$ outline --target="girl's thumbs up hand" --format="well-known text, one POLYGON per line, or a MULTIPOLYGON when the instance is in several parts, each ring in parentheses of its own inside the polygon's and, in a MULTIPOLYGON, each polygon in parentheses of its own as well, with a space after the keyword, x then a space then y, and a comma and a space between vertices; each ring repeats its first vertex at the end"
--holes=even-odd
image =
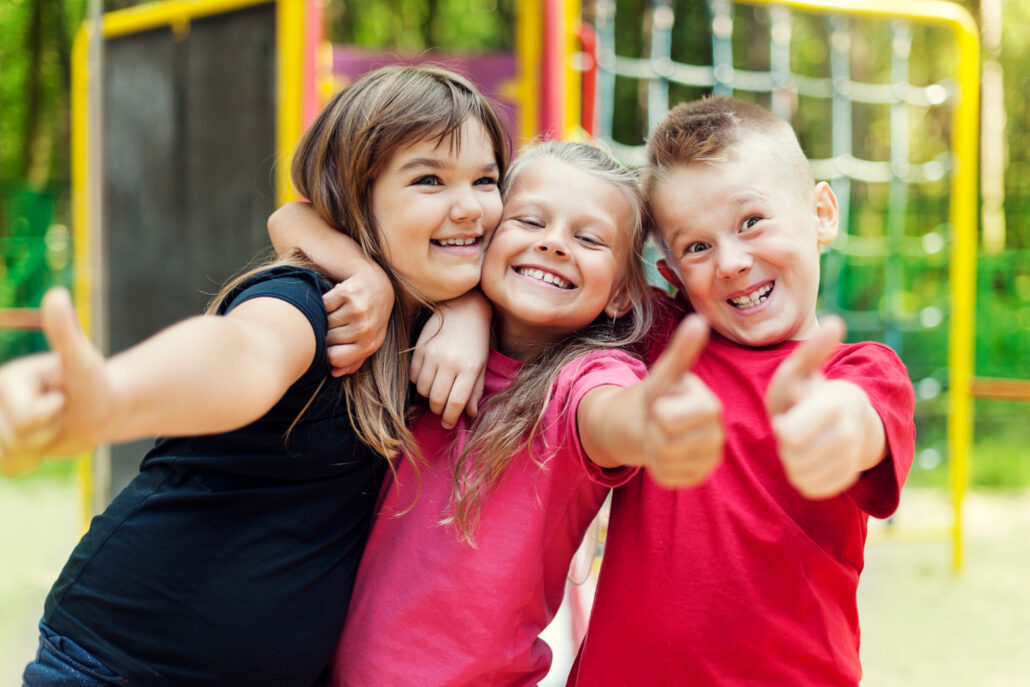
POLYGON ((721 403, 709 387, 690 371, 707 342, 709 327, 699 316, 692 315, 681 323, 663 354, 652 367, 647 378, 638 385, 643 397, 646 422, 645 442, 646 450, 645 465, 657 483, 670 487, 694 486, 704 481, 722 460, 725 439, 721 403))
POLYGON ((59 360, 60 372, 56 387, 64 394, 66 405, 61 420, 61 425, 54 442, 46 451, 51 455, 71 455, 94 447, 101 442, 104 429, 113 411, 113 396, 105 370, 105 359, 80 329, 70 296, 64 288, 54 288, 45 295, 41 306, 44 332, 52 350, 59 360))
POLYGON ((104 424, 111 412, 112 404, 109 384, 104 373, 104 359, 79 329, 69 294, 64 289, 56 288, 46 293, 41 306, 43 329, 52 352, 16 360, 0 368, 0 467, 8 474, 22 472, 35 466, 43 455, 69 456, 95 446, 99 441, 104 424))
POLYGON ((59 419, 65 405, 64 395, 55 387, 61 365, 55 354, 47 353, 18 359, 0 367, 0 472, 12 476, 33 470, 54 440, 60 423, 59 419))
POLYGON ((837 495, 853 484, 866 466, 865 456, 868 440, 867 413, 874 412, 864 392, 856 385, 844 380, 827 380, 820 370, 846 335, 844 324, 839 318, 831 317, 823 320, 816 335, 800 344, 792 354, 780 365, 767 390, 766 403, 780 457, 789 481, 806 497, 816 499, 837 495))

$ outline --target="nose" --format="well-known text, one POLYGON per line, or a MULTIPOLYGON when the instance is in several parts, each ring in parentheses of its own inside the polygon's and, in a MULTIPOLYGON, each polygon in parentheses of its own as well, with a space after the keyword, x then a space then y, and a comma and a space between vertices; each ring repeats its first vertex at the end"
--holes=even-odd
POLYGON ((483 215, 483 208, 479 198, 475 189, 470 186, 466 187, 460 187, 455 190, 455 195, 452 202, 450 212, 450 219, 454 222, 458 223, 479 221, 483 215))
POLYGON ((568 250, 564 240, 564 235, 560 227, 556 226, 552 226, 541 235, 534 246, 534 250, 538 252, 564 258, 568 256, 568 250))
POLYGON ((739 242, 729 241, 721 244, 718 249, 717 268, 719 278, 731 279, 749 271, 754 263, 754 259, 746 247, 739 242))

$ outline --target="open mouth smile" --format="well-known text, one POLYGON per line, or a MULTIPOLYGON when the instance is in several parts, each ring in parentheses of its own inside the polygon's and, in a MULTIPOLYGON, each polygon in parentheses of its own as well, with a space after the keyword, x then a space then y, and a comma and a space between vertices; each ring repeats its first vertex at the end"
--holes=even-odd
POLYGON ((536 268, 528 267, 517 267, 513 269, 522 276, 544 282, 562 289, 570 289, 575 288, 573 284, 559 275, 536 268))
POLYGON ((769 282, 759 287, 753 291, 745 295, 727 299, 727 302, 732 306, 738 309, 746 309, 754 307, 764 302, 772 291, 774 287, 774 282, 769 282))
POLYGON ((430 239, 430 241, 433 245, 444 246, 464 247, 477 244, 481 239, 481 237, 458 237, 439 240, 437 239, 430 239))

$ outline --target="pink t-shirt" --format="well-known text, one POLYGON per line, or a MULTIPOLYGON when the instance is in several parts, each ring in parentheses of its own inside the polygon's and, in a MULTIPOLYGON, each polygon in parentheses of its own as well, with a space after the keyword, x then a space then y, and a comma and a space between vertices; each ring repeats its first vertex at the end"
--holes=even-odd
MULTIPOLYGON (((454 526, 438 524, 449 513, 454 461, 450 450, 454 432, 441 429, 439 417, 426 412, 414 422, 413 431, 430 466, 421 469, 421 489, 408 463, 399 462, 396 480, 384 486, 383 503, 361 562, 345 627, 334 660, 333 685, 376 686, 536 685, 549 671, 552 651, 538 636, 559 609, 571 559, 610 488, 623 483, 635 474, 634 470, 603 471, 588 459, 578 441, 576 411, 583 394, 601 385, 633 385, 647 373, 643 363, 619 351, 594 352, 568 365, 560 374, 544 417, 544 437, 551 457, 541 466, 524 454, 519 455, 484 500, 474 548, 460 538, 454 526)), ((521 364, 492 351, 488 363, 485 394, 488 398, 509 385, 521 364)), ((534 456, 549 455, 539 442, 534 456)))
POLYGON ((884 422, 890 455, 844 494, 825 500, 806 500, 790 485, 779 460, 764 406, 764 392, 776 367, 797 347, 797 341, 761 349, 745 348, 714 335, 693 369, 723 402, 728 438, 723 462, 705 483, 693 489, 661 489, 643 472, 615 491, 603 565, 588 632, 568 684, 583 687, 638 685, 857 685, 861 674, 856 596, 869 515, 886 518, 897 506, 901 487, 911 465, 914 447, 913 390, 903 365, 891 349, 876 343, 842 345, 823 369, 827 377, 846 379, 861 386, 884 422))

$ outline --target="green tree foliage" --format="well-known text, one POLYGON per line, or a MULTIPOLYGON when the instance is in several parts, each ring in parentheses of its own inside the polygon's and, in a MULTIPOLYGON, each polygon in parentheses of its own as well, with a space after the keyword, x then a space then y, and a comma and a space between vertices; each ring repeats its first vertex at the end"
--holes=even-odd
POLYGON ((333 42, 386 49, 400 53, 415 52, 430 48, 438 48, 454 52, 479 52, 512 50, 514 42, 513 30, 516 0, 381 0, 375 3, 364 0, 331 0, 326 8, 328 34, 333 42))
POLYGON ((8 184, 14 181, 26 181, 31 187, 41 189, 53 181, 68 179, 68 151, 70 72, 70 56, 73 37, 82 19, 86 0, 5 0, 0 6, 0 112, 0 183, 8 184))

